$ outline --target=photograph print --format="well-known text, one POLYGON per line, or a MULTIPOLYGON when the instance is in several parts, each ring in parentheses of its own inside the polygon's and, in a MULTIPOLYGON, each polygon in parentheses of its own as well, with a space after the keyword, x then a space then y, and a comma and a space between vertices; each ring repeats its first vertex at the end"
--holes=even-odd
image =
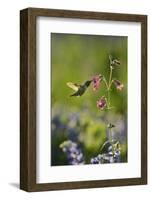
POLYGON ((127 36, 95 35, 78 34, 56 33, 51 33, 50 37, 51 45, 51 79, 50 83, 51 87, 51 109, 50 113, 51 117, 50 148, 51 155, 50 160, 50 165, 53 166, 77 165, 100 164, 112 164, 128 162, 127 154, 128 150, 127 137, 128 139, 127 128, 127 67, 128 69, 127 62, 127 36))

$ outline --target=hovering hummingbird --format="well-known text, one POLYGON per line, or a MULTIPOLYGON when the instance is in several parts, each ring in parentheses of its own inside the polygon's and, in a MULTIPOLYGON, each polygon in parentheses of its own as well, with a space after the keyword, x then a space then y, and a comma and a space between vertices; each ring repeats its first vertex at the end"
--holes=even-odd
POLYGON ((67 86, 71 88, 76 92, 70 95, 71 96, 75 96, 79 97, 83 95, 89 86, 91 84, 92 80, 87 80, 89 81, 84 81, 86 82, 82 85, 76 83, 68 82, 67 81, 67 86))

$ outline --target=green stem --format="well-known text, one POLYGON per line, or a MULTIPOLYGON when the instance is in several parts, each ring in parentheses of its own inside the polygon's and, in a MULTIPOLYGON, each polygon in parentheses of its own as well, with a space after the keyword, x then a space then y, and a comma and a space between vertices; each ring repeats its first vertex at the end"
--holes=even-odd
MULTIPOLYGON (((105 77, 103 77, 103 80, 107 89, 108 92, 108 90, 109 86, 107 82, 105 77)), ((108 96, 107 99, 107 110, 109 107, 108 100, 108 96)))
POLYGON ((109 89, 110 89, 112 81, 112 73, 113 69, 111 65, 110 67, 110 71, 109 82, 108 86, 109 84, 109 89))
POLYGON ((110 107, 110 91, 109 88, 107 92, 108 94, 108 99, 107 97, 108 101, 107 99, 108 103, 108 110, 110 107))
POLYGON ((107 90, 108 90, 109 87, 107 82, 104 76, 103 80, 106 86, 107 90))
POLYGON ((112 78, 113 68, 111 64, 110 62, 110 71, 108 84, 105 77, 103 77, 103 80, 106 86, 107 90, 107 109, 108 109, 112 108, 110 106, 110 91, 112 83, 112 78))
POLYGON ((111 128, 109 128, 109 141, 112 142, 112 139, 111 128))
POLYGON ((108 103, 108 109, 110 109, 110 90, 112 83, 112 73, 113 69, 111 65, 110 66, 110 72, 108 86, 107 90, 108 96, 108 101, 107 99, 108 103))

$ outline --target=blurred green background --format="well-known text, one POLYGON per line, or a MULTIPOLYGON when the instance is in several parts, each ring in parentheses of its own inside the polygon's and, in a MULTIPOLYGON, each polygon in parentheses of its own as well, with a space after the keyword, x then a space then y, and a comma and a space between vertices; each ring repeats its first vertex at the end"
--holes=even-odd
POLYGON ((114 123, 116 125, 114 137, 119 140, 122 146, 122 162, 127 162, 127 37, 123 36, 110 36, 69 34, 51 33, 51 92, 52 116, 51 128, 52 126, 51 135, 51 165, 68 165, 66 157, 59 147, 60 144, 65 140, 70 139, 79 143, 84 153, 86 163, 90 163, 90 158, 96 156, 99 152, 101 146, 107 139, 108 135, 106 126, 108 122, 114 123), (104 75, 108 81, 109 77, 109 55, 112 55, 113 58, 117 58, 121 61, 121 65, 116 67, 113 71, 113 77, 121 81, 124 85, 124 90, 118 91, 113 85, 111 93, 111 103, 115 108, 107 112, 99 110, 96 106, 96 101, 107 92, 102 82, 100 89, 94 92, 91 85, 84 95, 79 98, 75 97, 69 97, 69 95, 73 93, 72 89, 68 88, 66 84, 67 82, 71 82, 81 84, 95 75, 100 74, 104 75))

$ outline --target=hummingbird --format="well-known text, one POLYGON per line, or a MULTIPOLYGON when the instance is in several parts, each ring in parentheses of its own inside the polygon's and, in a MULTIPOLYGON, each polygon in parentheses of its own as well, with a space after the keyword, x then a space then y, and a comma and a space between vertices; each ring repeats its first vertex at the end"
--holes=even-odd
POLYGON ((73 96, 77 96, 78 97, 82 96, 90 85, 92 81, 93 80, 87 80, 89 81, 85 81, 84 84, 81 85, 76 83, 68 82, 67 81, 67 86, 71 88, 76 92, 70 95, 72 97, 73 96))

